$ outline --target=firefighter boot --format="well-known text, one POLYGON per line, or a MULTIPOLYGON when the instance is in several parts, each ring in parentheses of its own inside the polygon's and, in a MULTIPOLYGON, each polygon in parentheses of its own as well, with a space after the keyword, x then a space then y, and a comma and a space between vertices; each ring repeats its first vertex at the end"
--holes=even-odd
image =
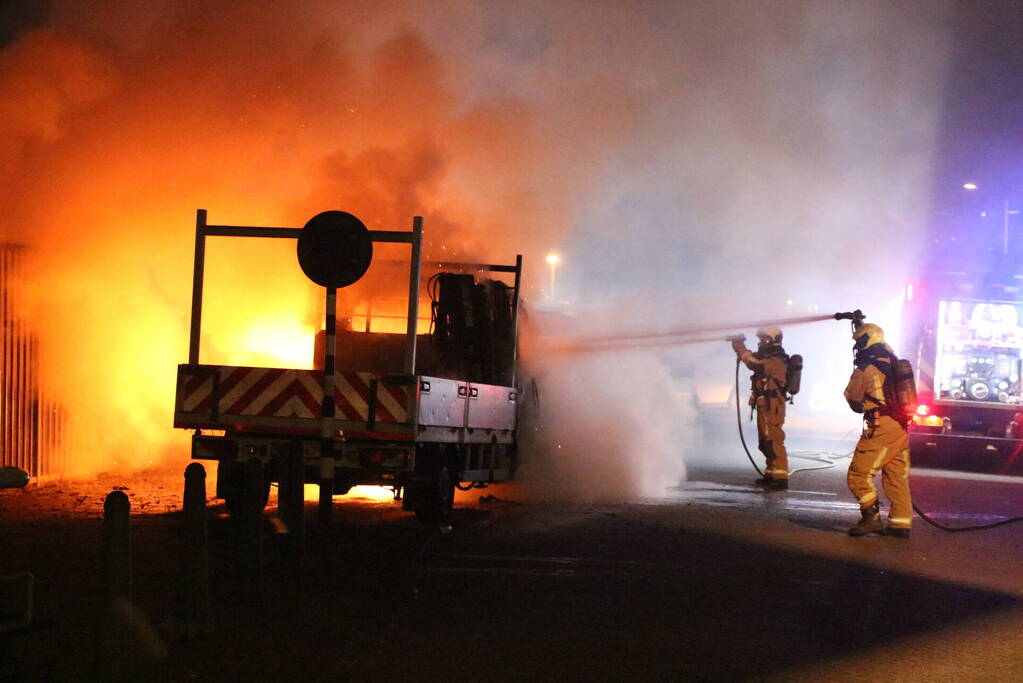
POLYGON ((872 505, 860 509, 861 515, 860 521, 853 527, 848 530, 849 535, 856 537, 866 535, 872 533, 878 533, 883 532, 884 526, 880 514, 880 505, 879 501, 875 501, 872 505))
POLYGON ((788 490, 788 479, 777 479, 765 476, 757 479, 753 483, 766 491, 771 491, 788 490))

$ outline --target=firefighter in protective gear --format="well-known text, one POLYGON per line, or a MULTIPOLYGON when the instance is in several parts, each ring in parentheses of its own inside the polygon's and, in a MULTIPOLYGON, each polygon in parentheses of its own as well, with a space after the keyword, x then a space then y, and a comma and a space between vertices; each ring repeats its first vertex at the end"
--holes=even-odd
POLYGON ((788 467, 787 454, 784 443, 785 435, 783 428, 785 417, 786 387, 786 377, 789 359, 782 346, 782 331, 775 326, 757 329, 758 347, 756 352, 749 351, 741 339, 732 339, 732 346, 738 357, 753 373, 751 377, 751 395, 748 403, 755 409, 757 419, 758 447, 764 456, 766 465, 763 478, 756 480, 757 484, 769 490, 783 490, 788 488, 788 467))
POLYGON ((909 440, 904 413, 896 401, 895 384, 895 356, 884 341, 883 331, 876 325, 868 323, 859 326, 853 333, 855 355, 853 372, 844 394, 851 410, 864 415, 864 429, 855 449, 847 476, 848 486, 860 504, 861 520, 848 531, 853 537, 877 533, 907 538, 910 534, 912 511, 909 484, 909 440), (874 484, 874 476, 881 470, 883 487, 891 506, 886 527, 882 521, 877 491, 874 484))

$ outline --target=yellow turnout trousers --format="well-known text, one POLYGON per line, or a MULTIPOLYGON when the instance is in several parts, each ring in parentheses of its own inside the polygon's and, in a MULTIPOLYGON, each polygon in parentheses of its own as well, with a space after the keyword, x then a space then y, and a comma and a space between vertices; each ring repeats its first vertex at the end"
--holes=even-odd
POLYGON ((909 439, 907 431, 891 417, 881 415, 877 418, 873 426, 867 424, 856 446, 847 476, 848 487, 857 498, 861 508, 871 506, 879 497, 873 481, 878 470, 882 471, 882 482, 884 491, 890 503, 888 523, 891 527, 909 529, 911 525, 912 511, 909 483, 909 439))
POLYGON ((783 428, 785 417, 785 401, 775 397, 761 397, 756 400, 757 427, 759 440, 758 447, 764 456, 766 465, 764 474, 768 478, 778 480, 787 480, 788 476, 787 452, 784 443, 785 435, 783 428))

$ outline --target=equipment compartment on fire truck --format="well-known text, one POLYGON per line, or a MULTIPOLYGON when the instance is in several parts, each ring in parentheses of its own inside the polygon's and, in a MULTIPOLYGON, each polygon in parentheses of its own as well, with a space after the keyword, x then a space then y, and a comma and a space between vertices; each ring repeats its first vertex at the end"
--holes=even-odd
MULTIPOLYGON (((417 217, 412 231, 367 231, 374 242, 410 245, 410 260, 384 263, 408 282, 401 315, 387 309, 346 311, 337 316, 334 357, 325 362, 329 327, 317 334, 314 369, 243 367, 199 363, 205 238, 212 236, 299 237, 300 229, 206 225, 205 210, 198 211, 191 339, 189 363, 178 366, 174 427, 194 430, 192 458, 218 461, 217 493, 233 512, 240 508, 242 463, 256 457, 264 466, 265 498, 271 481, 279 481, 287 454, 301 453, 306 482, 332 486, 331 494, 343 494, 356 485, 387 485, 421 520, 443 519, 452 504, 454 488, 505 481, 515 473, 516 413, 515 365, 521 256, 508 265, 420 263, 422 223, 417 217), (427 321, 419 321, 421 279, 429 298, 427 321), (333 386, 333 407, 325 408, 324 386, 333 386), (325 377, 325 368, 332 360, 334 371, 325 377)), ((388 282, 365 282, 365 290, 375 292, 386 284, 393 288, 394 278, 377 274, 388 282)))
POLYGON ((922 331, 918 345, 917 374, 919 405, 910 433, 913 464, 1000 473, 1012 466, 1020 450, 1023 418, 1023 387, 1020 380, 1023 369, 1023 279, 1015 275, 986 274, 979 276, 953 272, 931 272, 927 284, 910 291, 908 320, 922 331))

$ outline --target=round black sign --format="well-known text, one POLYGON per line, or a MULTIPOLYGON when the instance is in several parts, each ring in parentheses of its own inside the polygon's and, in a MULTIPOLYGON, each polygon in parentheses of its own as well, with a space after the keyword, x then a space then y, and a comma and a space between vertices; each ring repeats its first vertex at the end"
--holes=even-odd
POLYGON ((297 241, 297 253, 300 266, 305 274, 314 282, 322 286, 340 288, 353 284, 365 274, 372 260, 373 242, 365 225, 355 216, 346 212, 334 210, 320 213, 309 220, 301 231, 297 241))

